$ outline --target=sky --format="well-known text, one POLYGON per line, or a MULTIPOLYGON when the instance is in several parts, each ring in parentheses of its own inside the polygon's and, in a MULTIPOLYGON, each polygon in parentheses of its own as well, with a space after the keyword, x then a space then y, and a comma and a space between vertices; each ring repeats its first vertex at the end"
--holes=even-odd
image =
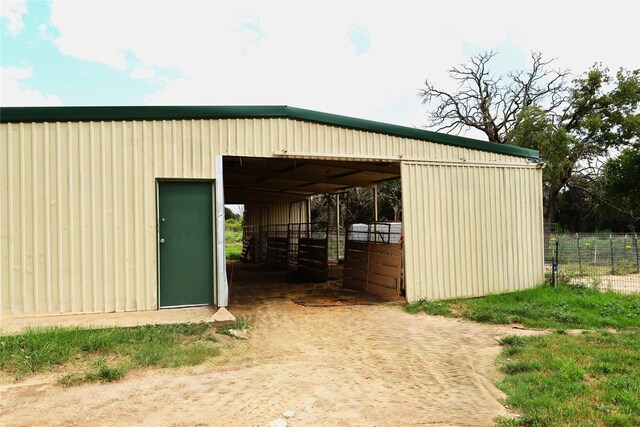
POLYGON ((2 106, 87 105, 286 105, 414 127, 425 127, 427 108, 416 95, 427 78, 446 90, 456 89, 446 70, 487 49, 499 52, 491 70, 498 74, 528 67, 532 50, 542 52, 545 58, 556 58, 555 66, 572 70, 577 76, 598 61, 612 70, 640 68, 640 2, 508 1, 319 2, 110 1, 1 1, 0 102, 2 106))

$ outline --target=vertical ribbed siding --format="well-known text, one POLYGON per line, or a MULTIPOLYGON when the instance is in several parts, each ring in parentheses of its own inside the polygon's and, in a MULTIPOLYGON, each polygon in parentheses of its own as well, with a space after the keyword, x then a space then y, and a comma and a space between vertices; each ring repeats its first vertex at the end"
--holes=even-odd
POLYGON ((308 221, 307 215, 306 200, 298 201, 280 201, 268 203, 261 201, 263 198, 258 197, 251 201, 245 201, 244 226, 259 226, 293 223, 302 223, 308 221), (268 220, 266 224, 263 215, 265 209, 269 211, 268 220))
POLYGON ((102 312, 153 309, 157 307, 156 235, 156 178, 214 178, 213 150, 206 124, 199 121, 169 121, 164 122, 104 122, 86 123, 2 124, 0 136, 2 140, 0 155, 0 227, 2 240, 0 270, 2 310, 15 313, 102 312))
POLYGON ((407 300, 411 302, 424 298, 435 299, 476 296, 535 286, 543 281, 543 246, 541 180, 541 170, 532 167, 524 168, 409 163, 402 162, 403 220, 405 239, 405 277, 407 300))
MULTIPOLYGON (((288 119, 225 119, 209 120, 0 124, 0 294, 2 310, 18 313, 93 312, 155 309, 157 305, 156 216, 155 178, 214 179, 214 154, 266 157, 285 151, 311 158, 387 157, 391 160, 410 159, 489 162, 527 165, 528 161, 522 158, 288 119)), ((478 259, 471 255, 471 249, 447 248, 446 257, 466 257, 480 277, 461 270, 457 284, 462 292, 466 281, 478 289, 487 284, 491 265, 481 251, 494 250, 490 243, 476 239, 472 240, 478 259)), ((289 223, 289 201, 272 203, 269 223, 289 223)), ((491 199, 469 175, 467 185, 477 199, 474 203, 494 209, 491 199)), ((461 184, 454 175, 429 172, 450 192, 461 184)), ((522 191, 536 191, 532 199, 522 201, 538 209, 541 197, 538 179, 536 186, 522 183, 522 191)), ((498 180, 482 169, 477 175, 487 185, 499 185, 498 180)), ((440 244, 446 244, 444 229, 430 235, 440 244)), ((427 218, 436 229, 436 219, 443 216, 442 210, 427 218)), ((453 207, 458 202, 453 191, 447 205, 453 207)), ((247 205, 255 206, 259 217, 261 204, 248 200, 247 205)), ((305 209, 302 217, 291 221, 307 221, 305 209)), ((423 262, 416 262, 416 270, 424 269, 423 262)), ((444 281, 445 270, 435 270, 444 281)), ((529 222, 513 222, 529 228, 529 222)))

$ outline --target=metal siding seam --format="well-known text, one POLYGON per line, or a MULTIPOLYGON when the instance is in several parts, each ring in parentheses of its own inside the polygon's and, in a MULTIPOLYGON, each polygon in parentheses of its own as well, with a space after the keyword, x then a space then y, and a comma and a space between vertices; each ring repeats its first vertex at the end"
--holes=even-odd
POLYGON ((52 272, 51 263, 51 203, 50 180, 50 172, 51 174, 49 151, 51 146, 49 143, 50 138, 49 133, 49 124, 44 122, 43 127, 44 175, 42 180, 44 184, 44 212, 45 218, 44 222, 45 238, 45 255, 44 253, 45 269, 46 299, 46 312, 52 312, 52 283, 51 276, 52 272))
MULTIPOLYGON (((6 310, 12 313, 14 312, 14 304, 13 247, 13 199, 13 169, 11 160, 13 139, 12 134, 13 124, 0 125, 3 135, 6 130, 6 138, 1 138, 6 141, 6 152, 4 150, 0 153, 4 161, 5 152, 6 154, 6 164, 2 165, 3 175, 6 171, 6 179, 0 180, 0 186, 4 190, 0 195, 3 194, 6 199, 0 200, 6 209, 6 232, 5 239, 0 239, 3 257, 0 261, 3 274, 0 276, 7 278, 6 286, 0 286, 2 298, 2 311, 6 310), (3 247, 6 243, 6 249, 3 247)), ((3 227, 5 222, 1 222, 3 227)))
POLYGON ((499 187, 498 195, 499 203, 495 204, 499 207, 499 214, 502 218, 502 222, 504 225, 504 231, 500 232, 497 237, 499 244, 499 258, 501 262, 498 267, 498 271, 501 277, 499 291, 502 292, 511 287, 510 282, 512 278, 513 267, 514 262, 517 263, 517 258, 512 246, 512 239, 517 238, 517 234, 513 234, 515 227, 513 215, 515 206, 513 202, 514 198, 512 192, 512 183, 510 174, 508 170, 501 169, 497 172, 499 180, 499 187), (511 239, 506 237, 511 235, 511 239))
POLYGON ((39 261, 40 257, 39 242, 40 233, 39 232, 40 208, 38 203, 39 193, 39 182, 37 173, 40 169, 39 154, 37 139, 38 134, 36 124, 32 122, 31 127, 31 172, 32 206, 31 210, 32 218, 32 275, 33 279, 30 287, 33 295, 33 308, 35 313, 39 311, 42 294, 40 287, 40 268, 39 261))
POLYGON ((464 171, 458 167, 452 167, 451 188, 452 213, 451 217, 453 220, 453 245, 451 249, 452 257, 452 265, 454 273, 455 289, 457 295, 465 295, 466 293, 463 287, 463 271, 467 266, 462 258, 460 248, 462 244, 462 235, 461 230, 463 226, 463 205, 464 193, 460 178, 464 171))
POLYGON ((77 165, 78 177, 78 206, 79 226, 78 234, 80 242, 79 245, 79 254, 78 258, 79 262, 79 281, 80 311, 86 311, 86 280, 85 275, 86 271, 85 252, 85 243, 86 239, 84 238, 85 228, 84 218, 85 216, 85 177, 83 172, 84 160, 84 135, 83 131, 84 123, 78 123, 78 161, 77 165))
MULTIPOLYGON (((455 257, 455 248, 457 236, 456 232, 458 219, 458 213, 455 204, 455 199, 452 192, 455 184, 455 178, 458 168, 455 166, 446 167, 445 174, 445 179, 444 186, 446 194, 446 202, 447 206, 445 219, 447 224, 446 232, 447 234, 447 246, 448 254, 447 261, 448 271, 445 292, 447 298, 458 294, 458 266, 455 257)), ((442 192, 442 188, 439 190, 442 192)))
POLYGON ((0 227, 0 313, 11 312, 11 288, 12 284, 9 278, 9 271, 11 267, 11 261, 9 255, 10 235, 11 231, 9 227, 9 189, 10 183, 9 166, 9 145, 11 142, 9 135, 10 124, 0 124, 0 227))
MULTIPOLYGON (((405 165, 408 177, 407 176, 408 193, 410 197, 412 218, 410 232, 407 233, 413 241, 412 248, 412 259, 414 282, 420 286, 416 286, 416 299, 430 298, 428 286, 432 282, 428 275, 433 272, 432 268, 434 257, 431 248, 428 248, 429 243, 429 233, 433 230, 429 223, 433 216, 426 209, 426 199, 429 195, 425 190, 425 184, 428 184, 426 170, 418 170, 415 166, 409 165, 405 165)), ((403 227, 405 221, 403 216, 403 227)))
POLYGON ((101 255, 102 299, 102 307, 105 312, 108 311, 108 285, 110 282, 108 278, 107 244, 109 237, 107 214, 107 192, 106 163, 107 159, 105 146, 108 139, 105 136, 105 122, 100 122, 100 175, 101 187, 99 185, 101 198, 100 202, 101 222, 101 255))
POLYGON ((117 167, 120 163, 118 161, 118 147, 119 143, 117 130, 115 122, 111 122, 112 157, 112 186, 111 186, 113 210, 113 259, 112 257, 114 280, 114 311, 122 311, 120 291, 121 267, 121 263, 119 257, 119 232, 118 221, 119 213, 118 194, 119 186, 118 180, 122 178, 117 167))
POLYGON ((443 298, 443 282, 445 279, 446 254, 444 245, 444 241, 446 230, 445 230, 443 214, 444 205, 440 191, 442 187, 442 169, 434 169, 434 181, 428 185, 430 195, 429 199, 434 207, 434 221, 436 225, 436 248, 438 248, 438 257, 436 281, 433 285, 433 292, 435 300, 443 298))
POLYGON ((57 226, 56 231, 57 257, 57 270, 58 301, 57 310, 63 313, 66 306, 64 298, 63 259, 62 255, 63 251, 63 241, 62 236, 64 235, 62 221, 62 181, 61 177, 63 168, 62 165, 61 128, 61 123, 57 122, 55 125, 56 132, 55 143, 56 169, 56 220, 57 226))
POLYGON ((487 230, 486 218, 490 216, 490 209, 485 188, 486 188, 487 182, 485 175, 486 171, 482 168, 478 168, 478 177, 479 193, 481 194, 482 208, 479 216, 478 229, 481 235, 482 247, 481 251, 482 257, 483 274, 482 279, 482 293, 487 295, 491 290, 489 287, 491 276, 491 269, 489 264, 489 260, 491 257, 489 236, 487 230))
POLYGON ((529 212, 526 205, 528 194, 525 187, 523 171, 517 169, 516 173, 517 177, 517 187, 516 195, 518 199, 519 212, 522 214, 517 217, 518 223, 519 239, 516 240, 518 248, 520 264, 520 268, 516 270, 518 273, 518 285, 517 289, 522 289, 526 287, 526 276, 529 272, 530 257, 527 257, 527 249, 530 244, 530 240, 527 226, 525 225, 529 223, 529 212))
POLYGON ((475 295, 476 291, 475 278, 477 274, 477 270, 475 265, 476 261, 473 246, 475 241, 473 233, 473 227, 472 225, 473 217, 472 213, 475 213, 473 194, 474 190, 472 177, 473 173, 473 168, 463 168, 464 172, 464 186, 465 190, 464 213, 462 220, 465 223, 464 228, 464 237, 463 241, 465 246, 464 251, 464 256, 466 260, 465 284, 465 293, 475 295))
POLYGON ((423 229, 420 235, 418 258, 414 260, 420 269, 423 297, 433 299, 435 294, 434 289, 438 282, 437 275, 438 262, 441 258, 435 243, 434 232, 440 224, 436 224, 434 212, 435 208, 433 187, 435 182, 434 169, 429 167, 420 169, 417 165, 413 165, 414 175, 419 178, 419 184, 415 188, 419 190, 418 194, 414 194, 414 208, 416 211, 416 216, 423 225, 423 229), (427 259, 427 263, 422 262, 423 256, 427 259))
POLYGON ((124 281, 124 311, 129 311, 130 307, 130 286, 129 269, 130 265, 129 214, 130 209, 129 202, 129 172, 128 140, 127 133, 128 123, 121 121, 122 133, 122 168, 123 166, 122 174, 123 180, 121 197, 123 197, 123 209, 122 213, 123 227, 123 237, 124 261, 123 265, 124 281))
POLYGON ((527 213, 525 226, 526 234, 526 251, 525 256, 527 263, 527 270, 525 275, 523 278, 524 282, 523 282, 526 287, 530 287, 536 282, 534 270, 533 266, 534 262, 533 257, 534 257, 533 246, 535 244, 532 227, 534 216, 533 216, 531 200, 532 194, 531 190, 532 190, 530 183, 531 181, 530 176, 533 175, 529 172, 522 171, 523 179, 522 187, 523 187, 522 193, 525 200, 524 208, 527 213))
POLYGON ((8 178, 7 186, 8 200, 8 265, 9 287, 10 309, 12 313, 16 312, 16 308, 15 269, 14 270, 15 260, 14 248, 15 244, 14 213, 14 184, 13 152, 12 148, 14 143, 13 130, 14 125, 8 124, 8 154, 7 158, 8 178))
POLYGON ((133 227, 133 250, 132 259, 134 282, 134 304, 136 310, 140 310, 140 270, 145 263, 146 265, 146 260, 141 263, 139 257, 139 235, 141 231, 139 222, 140 210, 139 205, 142 198, 134 196, 140 194, 144 195, 144 188, 139 189, 138 174, 141 169, 138 158, 138 152, 145 141, 138 138, 138 121, 131 122, 132 134, 132 177, 133 227))
POLYGON ((91 264, 92 300, 92 311, 96 312, 100 310, 98 306, 98 289, 97 270, 98 266, 97 259, 97 239, 96 230, 98 226, 96 219, 96 180, 95 175, 96 171, 95 158, 95 146, 96 142, 95 135, 95 123, 90 123, 90 178, 89 182, 90 194, 90 214, 91 252, 91 264))
POLYGON ((138 279, 137 286, 139 294, 139 302, 141 309, 146 310, 150 309, 149 300, 149 286, 150 277, 148 273, 148 268, 154 264, 148 250, 150 235, 149 231, 150 229, 149 224, 151 220, 148 209, 148 199, 152 191, 148 171, 148 153, 149 145, 153 145, 153 134, 149 137, 148 129, 151 123, 144 121, 141 124, 141 157, 142 165, 137 169, 141 171, 141 178, 139 186, 142 196, 140 201, 141 205, 141 214, 142 224, 137 232, 142 240, 141 258, 142 262, 137 268, 141 270, 142 280, 138 279))

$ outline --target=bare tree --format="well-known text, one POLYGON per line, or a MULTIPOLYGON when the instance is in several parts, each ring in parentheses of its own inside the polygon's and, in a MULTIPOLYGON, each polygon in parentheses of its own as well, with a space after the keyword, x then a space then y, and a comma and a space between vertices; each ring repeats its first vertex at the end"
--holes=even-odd
POLYGON ((640 70, 619 70, 614 81, 608 70, 597 63, 583 75, 568 82, 569 71, 549 68, 553 60, 543 60, 541 53, 531 53, 532 65, 527 71, 513 71, 496 78, 489 69, 489 62, 496 56, 496 52, 485 52, 471 58, 469 62, 449 70, 451 78, 458 83, 457 91, 451 93, 439 89, 427 80, 419 95, 431 108, 429 126, 448 131, 458 131, 470 128, 482 131, 491 142, 515 145, 538 150, 547 165, 543 172, 545 195, 545 221, 552 222, 556 219, 559 193, 573 185, 585 191, 584 183, 591 182, 599 173, 601 159, 609 157, 609 149, 622 147, 637 142, 640 129, 638 106, 640 98, 640 70))
POLYGON ((459 132, 466 128, 474 128, 486 134, 489 141, 504 144, 509 143, 509 133, 518 123, 518 117, 523 108, 533 104, 544 107, 545 112, 554 112, 567 98, 565 81, 569 74, 567 70, 547 69, 553 60, 544 60, 541 53, 531 53, 532 65, 529 70, 512 71, 503 76, 495 77, 489 69, 489 62, 498 54, 492 51, 479 54, 471 58, 469 62, 450 69, 449 74, 458 84, 457 92, 451 93, 438 89, 429 79, 425 83, 425 88, 419 91, 419 96, 425 104, 436 104, 429 115, 430 119, 428 126, 441 131, 459 132))

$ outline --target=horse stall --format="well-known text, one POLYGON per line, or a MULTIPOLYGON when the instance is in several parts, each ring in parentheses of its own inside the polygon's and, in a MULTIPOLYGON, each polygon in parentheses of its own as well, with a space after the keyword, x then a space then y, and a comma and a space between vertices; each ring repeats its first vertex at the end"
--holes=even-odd
POLYGON ((375 222, 369 223, 350 224, 347 228, 345 247, 343 278, 343 287, 363 291, 390 300, 399 298, 403 293, 402 232, 402 224, 398 222, 375 222))

